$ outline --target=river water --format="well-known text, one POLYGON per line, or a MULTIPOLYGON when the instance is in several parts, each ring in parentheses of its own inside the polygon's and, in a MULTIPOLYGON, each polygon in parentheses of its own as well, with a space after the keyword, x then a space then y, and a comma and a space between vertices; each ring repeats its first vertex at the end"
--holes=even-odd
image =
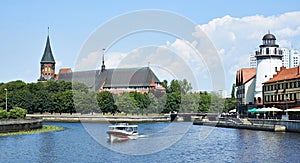
POLYGON ((52 123, 48 122, 47 124, 61 126, 67 128, 65 131, 28 135, 24 135, 0 137, 0 162, 101 162, 299 162, 300 146, 300 134, 296 133, 280 133, 261 131, 244 130, 191 125, 191 123, 170 123, 166 122, 152 123, 139 123, 139 133, 146 135, 148 137, 122 142, 110 143, 107 139, 106 131, 108 127, 109 123, 89 123, 85 124, 77 123, 52 123))

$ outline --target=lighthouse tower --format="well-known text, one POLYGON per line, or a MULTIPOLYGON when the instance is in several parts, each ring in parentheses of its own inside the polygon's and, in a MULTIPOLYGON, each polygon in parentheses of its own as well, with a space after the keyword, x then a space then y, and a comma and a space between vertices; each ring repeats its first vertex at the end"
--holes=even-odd
POLYGON ((255 56, 257 61, 256 70, 256 80, 255 87, 254 100, 255 104, 262 104, 262 87, 263 83, 273 77, 274 74, 279 70, 282 65, 282 52, 283 51, 279 50, 279 45, 276 44, 276 37, 268 32, 268 34, 264 35, 263 39, 262 37, 263 44, 259 46, 259 51, 256 51, 256 52, 255 56))

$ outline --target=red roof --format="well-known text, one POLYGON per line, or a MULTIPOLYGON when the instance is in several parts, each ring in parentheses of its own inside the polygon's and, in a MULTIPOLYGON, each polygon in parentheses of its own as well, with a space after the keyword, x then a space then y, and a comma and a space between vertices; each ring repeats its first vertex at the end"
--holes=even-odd
POLYGON ((59 74, 63 73, 67 73, 72 72, 72 69, 70 68, 62 68, 59 70, 59 74))
POLYGON ((239 70, 238 70, 236 74, 236 85, 239 86, 246 83, 252 79, 256 76, 256 68, 243 68, 239 70))
POLYGON ((271 78, 267 81, 262 84, 264 84, 276 82, 281 81, 296 79, 300 79, 300 67, 298 66, 299 67, 289 68, 291 69, 286 69, 286 67, 281 67, 279 72, 276 73, 278 74, 274 74, 273 77, 274 78, 271 78))

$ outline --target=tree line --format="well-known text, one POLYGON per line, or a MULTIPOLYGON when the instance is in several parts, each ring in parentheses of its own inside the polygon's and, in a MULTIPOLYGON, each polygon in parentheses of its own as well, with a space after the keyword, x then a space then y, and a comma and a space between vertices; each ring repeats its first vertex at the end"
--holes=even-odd
POLYGON ((165 79, 161 84, 166 88, 166 92, 163 96, 157 97, 151 93, 125 92, 118 94, 113 94, 107 91, 96 92, 90 91, 88 87, 82 83, 62 81, 53 81, 30 83, 26 83, 20 80, 4 83, 0 83, 0 110, 6 108, 6 95, 5 89, 7 89, 7 104, 8 110, 18 107, 26 109, 28 113, 34 113, 38 112, 42 113, 46 112, 51 113, 84 113, 101 113, 105 114, 109 113, 113 114, 121 112, 128 114, 168 113, 171 112, 225 112, 231 109, 235 108, 236 102, 235 98, 229 98, 223 99, 217 93, 199 92, 191 92, 192 88, 190 83, 185 79, 183 80, 172 80, 169 84, 165 79))

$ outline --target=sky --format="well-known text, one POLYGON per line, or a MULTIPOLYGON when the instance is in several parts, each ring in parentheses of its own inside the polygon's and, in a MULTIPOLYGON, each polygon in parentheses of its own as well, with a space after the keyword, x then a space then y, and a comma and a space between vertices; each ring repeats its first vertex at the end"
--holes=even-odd
POLYGON ((22 1, 18 0, 2 0, 0 4, 0 54, 1 58, 0 71, 0 82, 7 82, 17 80, 22 80, 26 82, 36 82, 40 74, 40 61, 44 50, 49 27, 50 42, 56 62, 56 74, 60 68, 69 67, 76 70, 95 69, 101 65, 102 48, 106 48, 105 55, 105 64, 107 68, 150 66, 161 80, 181 79, 186 78, 192 83, 194 90, 214 90, 225 89, 230 94, 232 84, 235 82, 235 74, 238 69, 249 66, 249 55, 257 50, 263 36, 269 31, 276 36, 279 46, 283 47, 300 49, 300 2, 295 0, 279 1, 255 0, 240 1, 236 0, 182 1, 161 1, 157 0, 147 1, 132 0, 128 1, 80 1, 66 0, 62 1, 56 0, 43 1, 33 0, 22 1), (130 14, 137 15, 151 9, 163 13, 168 12, 176 18, 180 17, 194 24, 193 30, 189 34, 188 38, 182 38, 173 31, 189 31, 185 25, 172 20, 165 31, 155 31, 147 29, 147 24, 162 26, 166 24, 160 16, 148 20, 144 17, 134 18, 130 14), (109 43, 101 42, 111 40, 115 34, 121 31, 126 31, 130 24, 144 24, 141 30, 121 35, 109 43), (217 51, 210 54, 208 48, 204 49, 201 40, 203 35, 209 39, 211 49, 217 51), (92 37, 97 37, 93 51, 84 51, 85 47, 89 46, 92 37), (108 23, 110 28, 109 32, 101 33, 108 23), (224 84, 224 88, 218 86, 224 84), (221 84, 215 81, 221 81, 221 84))

